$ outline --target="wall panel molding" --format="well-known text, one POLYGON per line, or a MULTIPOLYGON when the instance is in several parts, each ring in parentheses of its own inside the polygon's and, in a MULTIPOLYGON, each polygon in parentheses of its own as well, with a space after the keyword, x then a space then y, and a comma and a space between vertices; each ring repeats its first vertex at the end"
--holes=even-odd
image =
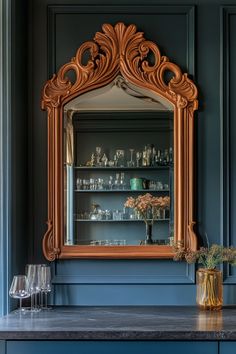
MULTIPOLYGON (((161 261, 154 261, 150 267, 157 269, 162 267, 163 271, 163 274, 153 272, 149 274, 140 274, 135 266, 134 268, 136 271, 128 271, 129 265, 126 261, 122 261, 126 268, 127 263, 127 274, 124 274, 124 271, 119 273, 112 271, 113 267, 117 270, 119 263, 113 264, 109 263, 109 265, 102 268, 99 268, 98 263, 94 264, 94 269, 91 273, 91 265, 86 273, 86 263, 81 270, 83 261, 75 260, 68 266, 66 271, 61 272, 56 260, 52 270, 52 281, 53 285, 66 284, 71 285, 75 284, 92 285, 98 284, 102 285, 117 284, 115 285, 128 284, 139 285, 146 284, 144 285, 163 284, 194 284, 195 280, 195 265, 186 264, 183 274, 175 274, 169 271, 167 275, 162 266, 161 261)), ((178 263, 173 264, 173 269, 177 269, 178 263)), ((64 266, 66 261, 60 261, 64 266)), ((93 264, 92 260, 87 262, 93 264)), ((142 262, 138 261, 142 264, 142 262)))
MULTIPOLYGON (((158 5, 132 6, 129 5, 125 6, 105 6, 101 5, 97 6, 70 5, 66 6, 60 5, 49 5, 48 8, 48 77, 51 77, 56 70, 56 27, 57 15, 68 14, 128 14, 161 15, 169 14, 176 15, 185 15, 187 19, 186 37, 187 47, 186 55, 187 69, 188 73, 194 78, 195 72, 195 5, 187 6, 189 5, 167 6, 158 5)), ((157 45, 161 45, 161 43, 156 43, 157 45)), ((100 31, 101 27, 96 30, 100 31)), ((89 41, 89 38, 85 39, 89 41)))
MULTIPOLYGON (((220 176, 221 180, 221 243, 225 246, 235 245, 236 239, 233 239, 231 229, 232 220, 231 217, 231 203, 232 183, 233 183, 230 172, 230 167, 232 154, 236 152, 236 147, 235 151, 231 151, 231 147, 230 145, 231 141, 230 132, 232 120, 236 118, 230 113, 230 80, 236 80, 236 77, 233 78, 230 71, 230 51, 232 50, 230 40, 231 35, 230 22, 233 16, 236 20, 236 6, 222 6, 220 9, 220 17, 221 23, 220 32, 221 30, 220 39, 221 76, 221 85, 220 89, 221 103, 221 166, 220 176)), ((225 264, 223 268, 224 283, 229 284, 236 284, 236 274, 233 274, 233 270, 231 266, 225 264)))
MULTIPOLYGON (((9 45, 11 42, 11 0, 0 0, 0 79, 0 159, 0 315, 3 315, 7 313, 9 304, 9 300, 7 291, 9 283, 8 279, 9 273, 9 254, 11 249, 10 245, 11 235, 11 107, 10 103, 11 97, 11 46, 9 45)), ((4 346, 3 341, 0 345, 4 346)))

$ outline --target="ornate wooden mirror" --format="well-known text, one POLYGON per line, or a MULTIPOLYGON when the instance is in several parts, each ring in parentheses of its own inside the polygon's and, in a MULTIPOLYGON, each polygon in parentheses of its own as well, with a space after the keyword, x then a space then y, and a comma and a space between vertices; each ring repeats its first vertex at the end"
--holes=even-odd
POLYGON ((48 112, 48 228, 43 240, 43 249, 45 257, 51 261, 57 258, 171 258, 173 254, 171 244, 175 242, 195 250, 197 246, 197 239, 194 230, 194 169, 193 165, 194 153, 194 112, 198 107, 196 86, 178 66, 162 56, 156 44, 144 38, 143 33, 137 32, 136 26, 119 23, 114 26, 104 23, 101 32, 97 32, 93 41, 83 43, 69 63, 65 64, 44 86, 42 98, 42 108, 48 112), (144 216, 140 210, 124 208, 126 199, 131 196, 133 201, 149 193, 140 200, 151 198, 159 207, 146 213, 146 221, 155 219, 152 238, 148 234, 145 240, 144 216))

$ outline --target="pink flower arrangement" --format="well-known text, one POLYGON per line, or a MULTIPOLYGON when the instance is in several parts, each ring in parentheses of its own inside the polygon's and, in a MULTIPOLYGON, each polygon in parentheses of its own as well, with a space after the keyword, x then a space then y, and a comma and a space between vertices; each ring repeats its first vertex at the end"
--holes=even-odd
POLYGON ((160 210, 163 210, 169 208, 170 204, 170 198, 169 196, 161 197, 155 197, 150 194, 151 193, 147 193, 144 195, 140 195, 136 198, 130 197, 127 200, 124 205, 125 207, 132 208, 139 213, 141 217, 144 221, 146 223, 150 222, 153 224, 154 220, 158 217, 160 210))

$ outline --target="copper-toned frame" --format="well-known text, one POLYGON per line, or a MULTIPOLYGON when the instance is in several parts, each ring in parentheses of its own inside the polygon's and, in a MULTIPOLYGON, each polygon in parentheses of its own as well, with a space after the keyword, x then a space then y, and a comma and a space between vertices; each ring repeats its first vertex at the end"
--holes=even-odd
POLYGON ((60 68, 57 75, 53 76, 44 86, 42 96, 42 108, 48 112, 48 227, 43 239, 43 251, 46 258, 50 261, 61 258, 169 258, 173 256, 171 246, 113 246, 107 247, 97 246, 70 246, 64 245, 64 205, 63 182, 63 106, 77 96, 104 86, 110 83, 120 74, 129 82, 141 88, 147 89, 171 102, 174 108, 174 160, 175 164, 174 173, 174 241, 192 249, 197 249, 197 239, 194 229, 194 168, 193 164, 194 152, 194 112, 198 106, 196 86, 176 64, 170 62, 166 56, 161 56, 158 46, 154 43, 145 39, 142 32, 138 32, 135 25, 126 26, 121 22, 114 26, 107 24, 102 25, 102 32, 97 32, 93 40, 83 43, 71 61, 60 68), (86 65, 82 65, 82 56, 86 51, 90 51, 90 58, 86 65), (73 84, 65 74, 72 69, 76 75, 76 79, 73 84), (173 77, 169 82, 165 82, 164 75, 166 71, 173 73, 173 77), (154 65, 149 65, 147 56, 150 51, 155 59, 154 65))

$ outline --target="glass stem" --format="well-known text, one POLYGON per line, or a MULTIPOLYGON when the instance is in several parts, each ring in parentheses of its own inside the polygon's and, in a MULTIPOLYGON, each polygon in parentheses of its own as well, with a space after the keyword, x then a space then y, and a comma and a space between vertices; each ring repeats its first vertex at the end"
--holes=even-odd
POLYGON ((40 306, 43 307, 43 291, 41 291, 40 294, 40 306))
POLYGON ((33 292, 31 295, 31 310, 33 310, 33 292))
POLYGON ((45 307, 47 310, 47 292, 45 292, 45 307))
POLYGON ((20 312, 22 309, 22 298, 20 298, 19 301, 20 305, 19 306, 20 312))

